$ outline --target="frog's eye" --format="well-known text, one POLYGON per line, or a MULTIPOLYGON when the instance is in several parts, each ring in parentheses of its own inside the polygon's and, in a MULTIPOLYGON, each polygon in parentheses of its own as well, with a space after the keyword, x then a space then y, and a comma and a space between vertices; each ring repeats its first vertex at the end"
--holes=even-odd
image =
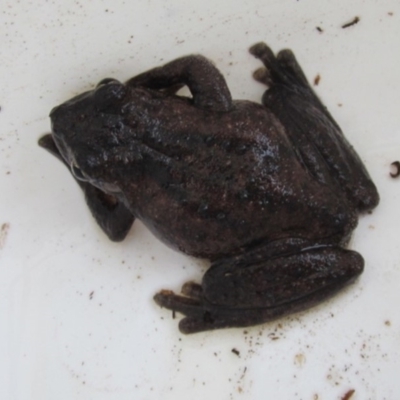
POLYGON ((94 102, 96 106, 97 110, 102 111, 107 108, 116 105, 116 102, 120 100, 125 96, 126 92, 126 87, 115 79, 107 78, 100 82, 94 92, 94 102))
POLYGON ((109 84, 110 83, 118 83, 120 82, 115 79, 111 78, 106 78, 102 80, 97 84, 97 88, 98 87, 109 84))
POLYGON ((88 180, 83 174, 81 170, 76 164, 72 162, 71 165, 71 170, 75 178, 81 181, 86 181, 88 180))

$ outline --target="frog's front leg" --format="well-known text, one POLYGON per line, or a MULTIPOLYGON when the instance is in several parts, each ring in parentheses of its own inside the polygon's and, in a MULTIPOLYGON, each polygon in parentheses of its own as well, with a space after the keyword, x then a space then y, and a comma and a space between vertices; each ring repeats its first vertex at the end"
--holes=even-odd
MULTIPOLYGON (((92 214, 96 221, 109 238, 114 241, 121 241, 125 238, 131 227, 135 219, 131 212, 125 206, 125 205, 114 196, 105 193, 88 182, 80 180, 74 176, 76 181, 84 192, 86 202, 92 214)), ((49 134, 42 137, 39 141, 39 145, 47 150, 61 161, 70 169, 70 167, 64 160, 55 144, 51 134, 49 134)))
POLYGON ((335 185, 340 189, 344 191, 351 204, 360 211, 366 211, 374 208, 379 203, 379 197, 376 188, 358 155, 343 134, 339 126, 310 86, 304 74, 293 53, 289 50, 282 50, 275 56, 271 49, 265 43, 259 43, 250 48, 250 52, 264 63, 265 68, 257 70, 254 75, 255 79, 269 86, 262 99, 263 104, 277 116, 284 126, 289 139, 297 150, 302 162, 313 176, 324 185, 335 185))
POLYGON ((192 333, 208 330, 231 327, 245 327, 270 321, 285 315, 306 309, 315 305, 336 293, 347 284, 351 283, 363 270, 364 261, 358 253, 333 246, 320 246, 313 248, 307 248, 300 252, 254 263, 248 264, 244 261, 239 264, 229 260, 214 263, 203 278, 202 285, 186 284, 183 288, 184 297, 165 290, 156 294, 155 301, 161 306, 184 314, 185 318, 180 321, 179 327, 182 333, 192 333))
POLYGON ((129 86, 140 86, 159 90, 173 88, 173 93, 184 85, 188 86, 192 94, 194 103, 197 107, 209 109, 216 111, 229 111, 232 107, 232 100, 230 92, 222 75, 212 63, 204 57, 199 55, 193 55, 177 59, 163 66, 155 68, 130 79, 125 83, 129 86))

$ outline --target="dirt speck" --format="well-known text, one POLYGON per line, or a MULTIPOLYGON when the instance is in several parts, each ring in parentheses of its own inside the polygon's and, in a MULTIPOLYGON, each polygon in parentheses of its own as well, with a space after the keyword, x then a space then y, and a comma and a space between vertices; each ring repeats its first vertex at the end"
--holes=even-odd
POLYGON ((0 232, 0 249, 4 248, 5 244, 8 234, 10 228, 10 224, 8 223, 4 223, 1 225, 0 232))
POLYGON ((360 20, 361 19, 357 16, 355 17, 349 22, 342 25, 342 28, 345 29, 357 24, 360 20))
POLYGON ((232 348, 231 352, 238 356, 239 357, 240 357, 240 353, 236 348, 232 348))
POLYGON ((89 298, 91 301, 93 298, 94 292, 93 290, 91 293, 90 291, 89 298))
POLYGON ((323 33, 324 32, 322 28, 318 26, 317 25, 316 29, 319 33, 323 33))
POLYGON ((318 86, 319 82, 320 82, 321 76, 318 74, 317 74, 314 79, 314 85, 317 86, 318 86))
POLYGON ((395 14, 392 12, 388 12, 388 13, 389 16, 393 16, 395 14))
POLYGON ((400 176, 400 163, 399 161, 395 161, 391 163, 391 168, 390 175, 392 178, 396 178, 400 176))
POLYGON ((295 355, 294 360, 294 364, 300 367, 304 365, 306 360, 305 354, 299 353, 295 355))
POLYGON ((384 324, 386 325, 384 326, 391 326, 391 321, 389 320, 385 320, 384 324))
POLYGON ((355 390, 354 389, 350 389, 350 391, 349 389, 341 399, 342 400, 350 400, 353 395, 355 392, 355 390))

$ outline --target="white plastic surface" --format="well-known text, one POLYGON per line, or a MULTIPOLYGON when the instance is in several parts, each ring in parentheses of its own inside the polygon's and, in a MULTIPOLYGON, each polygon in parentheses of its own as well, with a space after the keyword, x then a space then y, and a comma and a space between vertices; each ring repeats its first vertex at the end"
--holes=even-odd
POLYGON ((390 163, 400 159, 400 3, 396 0, 341 0, 163 1, 159 0, 137 1, 1 1, 0 126, 0 400, 255 399, 340 399, 353 389, 352 400, 400 398, 400 197, 400 179, 389 178, 390 163), (122 80, 183 55, 200 52, 214 61, 225 76, 234 97, 259 101, 264 88, 252 80, 251 72, 261 65, 246 52, 249 46, 262 39, 275 49, 292 48, 311 82, 317 75, 321 76, 317 91, 365 162, 381 193, 381 203, 373 213, 362 217, 350 246, 366 258, 366 271, 355 284, 335 298, 310 311, 257 327, 218 331, 186 336, 180 334, 170 312, 156 307, 151 296, 163 287, 177 291, 186 280, 200 280, 207 264, 167 249, 137 221, 124 243, 110 243, 93 221, 79 189, 64 166, 36 145, 39 137, 50 130, 48 115, 51 108, 109 76, 122 80), (340 26, 357 16, 361 19, 356 25, 343 30, 340 26))

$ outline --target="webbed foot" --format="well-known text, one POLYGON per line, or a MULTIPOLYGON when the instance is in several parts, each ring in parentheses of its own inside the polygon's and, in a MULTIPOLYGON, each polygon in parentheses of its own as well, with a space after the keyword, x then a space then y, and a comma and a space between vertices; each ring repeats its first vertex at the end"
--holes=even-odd
POLYGON ((179 324, 180 331, 185 334, 230 327, 242 327, 260 324, 316 305, 337 292, 343 287, 353 281, 363 270, 363 259, 358 253, 333 246, 321 246, 305 249, 301 252, 248 264, 244 259, 238 264, 229 259, 214 263, 206 273, 201 284, 188 283, 183 286, 182 296, 164 289, 154 296, 157 305, 185 315, 179 324))

